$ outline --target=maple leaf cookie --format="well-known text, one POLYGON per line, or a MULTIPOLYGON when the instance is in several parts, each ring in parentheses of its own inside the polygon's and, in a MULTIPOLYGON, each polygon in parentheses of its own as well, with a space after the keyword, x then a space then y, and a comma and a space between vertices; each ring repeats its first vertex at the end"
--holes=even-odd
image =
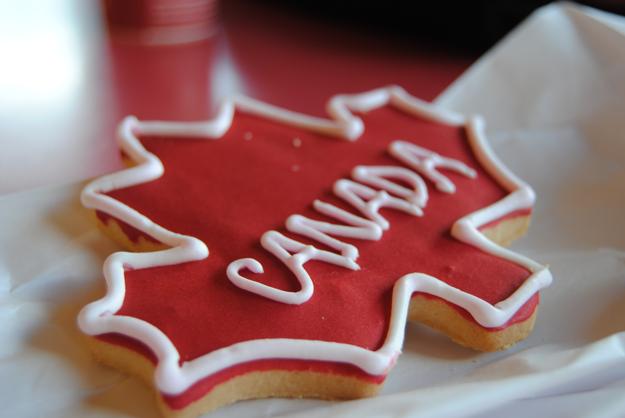
POLYGON ((128 116, 119 127, 120 148, 131 164, 128 169, 93 180, 82 192, 83 205, 94 210, 101 227, 132 251, 112 254, 105 262, 106 295, 82 309, 78 322, 99 360, 144 378, 154 386, 164 415, 190 418, 236 400, 266 397, 358 398, 375 394, 400 355, 406 320, 421 322, 441 331, 459 344, 485 351, 502 349, 528 336, 535 322, 540 290, 552 281, 548 268, 501 246, 522 235, 528 226, 535 193, 500 163, 486 143, 481 120, 443 111, 414 98, 396 86, 356 95, 338 95, 328 101, 329 120, 300 114, 240 96, 224 102, 214 120, 199 123, 145 122, 128 116))

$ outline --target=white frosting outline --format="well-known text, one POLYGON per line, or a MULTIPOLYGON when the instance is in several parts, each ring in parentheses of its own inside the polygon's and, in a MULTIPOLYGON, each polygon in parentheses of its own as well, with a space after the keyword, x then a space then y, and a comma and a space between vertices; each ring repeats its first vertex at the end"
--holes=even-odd
POLYGON ((422 209, 425 209, 429 196, 426 184, 422 177, 413 171, 401 166, 364 166, 360 165, 353 168, 351 174, 353 179, 361 183, 369 185, 392 193, 397 196, 403 198, 412 204, 422 209), (412 190, 401 185, 386 179, 387 177, 399 179, 412 186, 412 190))
POLYGON ((172 248, 146 253, 116 252, 108 257, 102 267, 108 290, 104 297, 85 306, 78 316, 79 328, 88 335, 119 333, 138 340, 150 348, 158 360, 155 372, 155 386, 163 394, 180 395, 199 380, 232 366, 250 361, 265 359, 298 359, 349 363, 372 375, 381 375, 389 372, 401 350, 411 295, 418 291, 440 297, 466 310, 484 327, 497 327, 505 324, 530 297, 551 283, 552 277, 547 268, 519 254, 494 244, 479 231, 479 227, 515 211, 531 208, 535 198, 532 189, 503 166, 487 144, 481 118, 468 118, 438 108, 411 96, 399 87, 391 86, 360 94, 334 96, 328 103, 329 119, 307 116, 244 97, 235 97, 223 102, 215 119, 205 122, 141 122, 129 116, 120 125, 118 135, 121 148, 137 165, 127 169, 95 179, 84 188, 80 199, 85 207, 104 212, 153 237, 172 248), (451 232, 456 239, 524 267, 532 273, 527 280, 508 298, 494 305, 453 287, 434 277, 416 272, 401 277, 394 285, 389 329, 383 345, 375 351, 348 344, 313 340, 281 339, 261 339, 242 342, 209 353, 179 365, 180 356, 175 346, 161 330, 141 319, 114 314, 122 307, 125 294, 125 269, 140 269, 181 263, 207 258, 208 247, 199 239, 170 231, 105 193, 118 189, 151 181, 164 173, 162 162, 142 146, 136 135, 164 135, 209 138, 219 138, 230 128, 235 109, 289 125, 351 141, 356 140, 364 130, 363 121, 351 112, 365 112, 388 104, 407 113, 435 122, 455 126, 465 126, 471 147, 480 163, 510 194, 493 204, 463 217, 454 223, 451 232))

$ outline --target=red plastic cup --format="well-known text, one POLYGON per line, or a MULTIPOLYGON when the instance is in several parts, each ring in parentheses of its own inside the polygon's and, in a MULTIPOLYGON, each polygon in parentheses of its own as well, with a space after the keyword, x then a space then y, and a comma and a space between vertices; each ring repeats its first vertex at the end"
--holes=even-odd
POLYGON ((159 45, 189 43, 209 38, 215 33, 217 26, 216 22, 217 6, 217 0, 103 0, 103 4, 109 29, 112 35, 117 39, 134 43, 159 45))

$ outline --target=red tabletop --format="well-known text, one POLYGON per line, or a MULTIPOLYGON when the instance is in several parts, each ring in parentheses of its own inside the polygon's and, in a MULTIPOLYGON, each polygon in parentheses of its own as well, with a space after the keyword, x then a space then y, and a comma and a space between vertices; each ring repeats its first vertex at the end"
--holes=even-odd
POLYGON ((148 46, 119 41, 109 36, 99 3, 74 0, 56 0, 33 7, 26 2, 11 2, 0 5, 0 136, 0 194, 35 187, 82 180, 120 167, 114 136, 115 125, 126 113, 147 118, 191 120, 210 117, 215 103, 228 94, 241 93, 299 111, 322 115, 326 101, 332 94, 363 91, 388 84, 400 84, 411 93, 431 100, 468 67, 475 57, 425 46, 347 26, 328 23, 272 6, 246 1, 222 2, 213 37, 203 41, 169 46, 148 46))

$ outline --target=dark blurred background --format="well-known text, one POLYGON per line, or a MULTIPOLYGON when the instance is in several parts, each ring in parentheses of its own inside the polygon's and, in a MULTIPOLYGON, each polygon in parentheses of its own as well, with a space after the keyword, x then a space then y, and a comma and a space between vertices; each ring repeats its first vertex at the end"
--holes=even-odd
MULTIPOLYGON (((297 15, 334 25, 347 25, 356 30, 374 32, 382 36, 399 38, 403 43, 417 40, 434 45, 477 52, 486 50, 539 7, 551 2, 543 0, 512 0, 496 1, 488 0, 466 1, 379 1, 365 0, 361 1, 287 0, 265 0, 264 3, 297 15)), ((625 0, 596 0, 594 1, 579 1, 575 3, 618 14, 625 15, 625 0)), ((222 5, 227 7, 227 1, 222 5)))

